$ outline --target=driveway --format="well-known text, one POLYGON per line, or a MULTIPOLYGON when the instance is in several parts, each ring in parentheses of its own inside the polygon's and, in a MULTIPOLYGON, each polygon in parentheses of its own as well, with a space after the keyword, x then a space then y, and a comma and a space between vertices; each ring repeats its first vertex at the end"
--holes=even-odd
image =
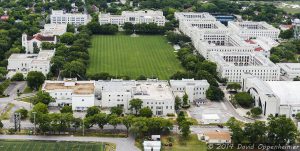
POLYGON ((88 142, 107 142, 116 144, 116 150, 119 151, 139 151, 139 150, 134 144, 134 138, 130 137, 126 138, 117 138, 99 137, 87 137, 61 136, 41 136, 23 135, 0 135, 0 139, 5 139, 24 140, 36 140, 55 141, 69 141, 88 142))

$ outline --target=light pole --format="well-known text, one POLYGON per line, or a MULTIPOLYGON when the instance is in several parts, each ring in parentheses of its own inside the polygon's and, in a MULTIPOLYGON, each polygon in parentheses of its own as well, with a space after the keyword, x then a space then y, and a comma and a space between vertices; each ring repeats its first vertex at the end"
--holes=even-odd
POLYGON ((36 135, 36 113, 38 112, 32 112, 34 117, 34 135, 36 135))

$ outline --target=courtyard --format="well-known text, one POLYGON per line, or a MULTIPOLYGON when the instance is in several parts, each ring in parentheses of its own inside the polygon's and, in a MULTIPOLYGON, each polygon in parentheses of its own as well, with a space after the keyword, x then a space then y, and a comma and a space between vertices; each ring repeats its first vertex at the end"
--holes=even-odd
POLYGON ((139 35, 135 36, 118 34, 116 35, 100 35, 92 37, 92 46, 89 50, 90 56, 90 63, 89 67, 87 71, 88 74, 93 74, 102 72, 106 72, 112 75, 117 76, 128 76, 132 79, 136 79, 138 76, 143 75, 147 77, 157 77, 160 79, 167 80, 172 75, 178 71, 182 71, 184 70, 181 65, 179 60, 176 58, 176 54, 172 46, 168 43, 166 37, 159 35, 139 35))

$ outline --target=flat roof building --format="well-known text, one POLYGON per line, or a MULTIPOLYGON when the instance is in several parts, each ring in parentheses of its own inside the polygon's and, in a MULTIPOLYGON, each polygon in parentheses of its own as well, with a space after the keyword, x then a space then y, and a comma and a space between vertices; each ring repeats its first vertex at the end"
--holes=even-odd
POLYGON ((42 29, 40 33, 44 36, 52 36, 57 35, 59 36, 65 33, 66 31, 67 33, 67 24, 46 24, 44 25, 44 29, 42 29))
POLYGON ((118 79, 108 81, 96 81, 96 94, 101 101, 102 107, 109 107, 120 106, 124 108, 124 112, 126 113, 130 112, 129 108, 129 104, 130 100, 137 98, 143 100, 143 107, 148 107, 152 110, 153 114, 158 116, 162 115, 173 114, 174 112, 174 96, 169 85, 167 81, 161 81, 154 79, 149 79, 145 81, 124 80, 118 79))
POLYGON ((111 15, 110 13, 106 14, 102 13, 99 14, 99 21, 100 25, 107 24, 115 24, 121 26, 125 25, 124 24, 124 23, 129 22, 133 24, 138 24, 147 23, 145 24, 153 23, 157 24, 159 26, 164 26, 165 24, 165 18, 162 11, 144 10, 140 10, 142 11, 123 11, 121 15, 111 15))
POLYGON ((247 39, 255 38, 260 37, 268 37, 274 40, 278 39, 280 32, 280 30, 265 22, 255 22, 251 21, 235 22, 230 21, 229 23, 228 21, 228 28, 229 28, 234 32, 246 40, 247 39))
POLYGON ((72 24, 76 26, 85 25, 89 22, 90 22, 91 18, 90 15, 81 13, 67 13, 62 10, 52 10, 52 12, 50 16, 50 20, 51 24, 72 24))
POLYGON ((276 65, 280 67, 280 72, 283 79, 284 80, 288 80, 286 81, 292 80, 297 77, 300 77, 300 63, 277 63, 276 65))
POLYGON ((260 53, 256 52, 249 53, 233 52, 222 53, 218 52, 211 52, 209 56, 209 59, 217 64, 217 70, 220 77, 229 79, 228 80, 228 82, 242 82, 242 74, 247 73, 249 73, 256 77, 257 77, 265 81, 275 81, 279 80, 280 72, 280 70, 278 66, 277 66, 273 63, 267 58, 260 53))
POLYGON ((173 92, 175 96, 182 98, 185 93, 188 95, 188 99, 190 103, 195 101, 197 100, 206 99, 206 92, 209 87, 209 82, 208 84, 207 80, 201 80, 187 79, 184 79, 180 80, 171 80, 169 81, 173 92))
POLYGON ((199 22, 204 21, 216 21, 216 18, 210 14, 206 12, 175 12, 174 15, 176 20, 179 20, 179 22, 184 22, 195 21, 199 22))
POLYGON ((91 107, 95 105, 95 94, 94 96, 95 90, 95 82, 93 81, 77 81, 77 79, 65 79, 62 81, 54 81, 46 80, 42 86, 42 90, 49 93, 51 97, 55 98, 55 102, 52 102, 48 105, 53 106, 63 106, 67 105, 71 106, 72 104, 72 110, 80 111, 87 110, 88 107, 91 107))
POLYGON ((271 114, 274 115, 285 115, 289 117, 293 117, 298 113, 300 112, 300 95, 299 91, 300 87, 300 81, 264 81, 251 75, 244 75, 243 86, 243 91, 250 93, 253 98, 254 98, 255 102, 255 106, 259 107, 262 109, 264 117, 265 116, 267 116, 271 114))

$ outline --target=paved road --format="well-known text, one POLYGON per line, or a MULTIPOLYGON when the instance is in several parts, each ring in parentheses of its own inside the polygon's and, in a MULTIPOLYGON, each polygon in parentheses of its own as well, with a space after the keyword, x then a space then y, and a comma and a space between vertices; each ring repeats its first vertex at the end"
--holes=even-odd
POLYGON ((98 137, 91 137, 65 136, 41 136, 23 135, 0 135, 0 139, 7 139, 26 140, 39 140, 62 141, 70 141, 89 142, 106 142, 115 143, 116 145, 116 150, 119 151, 139 151, 139 150, 134 144, 134 140, 132 137, 126 138, 116 138, 98 137))

